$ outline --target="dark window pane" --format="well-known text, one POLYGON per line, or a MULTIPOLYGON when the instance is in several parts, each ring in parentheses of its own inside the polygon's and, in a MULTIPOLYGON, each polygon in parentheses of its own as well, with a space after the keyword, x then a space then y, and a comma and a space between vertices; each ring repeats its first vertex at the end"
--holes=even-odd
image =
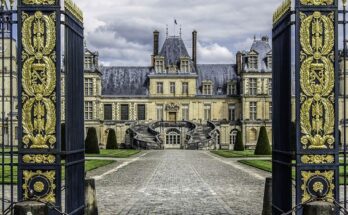
POLYGON ((121 120, 124 121, 129 120, 129 105, 127 104, 122 104, 121 107, 121 120))
POLYGON ((110 104, 105 104, 104 107, 104 120, 112 120, 112 105, 110 104))
POLYGON ((138 114, 138 120, 145 120, 145 105, 143 104, 139 104, 137 110, 138 112, 137 116, 138 114))

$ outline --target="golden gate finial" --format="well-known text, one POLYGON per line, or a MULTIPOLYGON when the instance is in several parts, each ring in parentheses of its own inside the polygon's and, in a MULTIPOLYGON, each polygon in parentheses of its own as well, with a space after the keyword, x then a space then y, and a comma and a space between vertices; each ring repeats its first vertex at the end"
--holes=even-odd
POLYGON ((274 13, 273 16, 273 24, 277 23, 287 12, 291 10, 291 0, 285 0, 277 9, 274 13))

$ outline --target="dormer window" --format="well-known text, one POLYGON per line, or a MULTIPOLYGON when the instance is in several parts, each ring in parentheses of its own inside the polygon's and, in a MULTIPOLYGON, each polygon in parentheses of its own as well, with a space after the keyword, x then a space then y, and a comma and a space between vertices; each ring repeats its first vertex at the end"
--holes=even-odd
POLYGON ((258 69, 258 57, 256 53, 253 53, 249 55, 248 60, 248 67, 251 69, 258 69))
POLYGON ((202 89, 203 95, 212 95, 213 93, 213 89, 212 82, 210 81, 204 81, 203 84, 203 91, 202 89))
POLYGON ((268 55, 267 56, 267 66, 270 70, 272 67, 272 55, 270 54, 268 55))
POLYGON ((90 69, 92 68, 92 58, 90 57, 85 57, 85 69, 89 70, 90 69))
POLYGON ((231 81, 228 85, 228 95, 237 95, 237 85, 236 81, 231 81))
POLYGON ((190 73, 189 58, 183 57, 185 58, 181 58, 181 67, 180 69, 182 73, 190 73))
POLYGON ((160 57, 155 57, 155 69, 156 73, 164 73, 165 69, 164 62, 164 58, 159 56, 160 57))

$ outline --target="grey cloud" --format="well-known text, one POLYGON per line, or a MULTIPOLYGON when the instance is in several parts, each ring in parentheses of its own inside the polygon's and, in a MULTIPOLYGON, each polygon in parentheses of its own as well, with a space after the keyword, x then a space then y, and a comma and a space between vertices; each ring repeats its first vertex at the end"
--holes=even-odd
POLYGON ((101 61, 106 64, 123 65, 149 65, 152 46, 152 31, 158 29, 161 33, 161 42, 162 44, 165 36, 166 23, 168 24, 170 35, 173 35, 173 19, 176 18, 179 24, 176 28, 176 36, 178 32, 179 25, 182 25, 182 32, 183 38, 190 53, 191 43, 191 33, 194 28, 199 32, 199 39, 203 53, 201 53, 200 63, 208 63, 216 59, 220 59, 219 63, 230 63, 233 59, 229 59, 236 51, 250 49, 253 36, 270 35, 272 20, 272 13, 280 2, 279 0, 248 0, 244 1, 236 0, 221 0, 217 1, 209 0, 178 0, 174 1, 170 0, 106 0, 97 2, 93 0, 75 0, 85 12, 86 22, 86 36, 87 42, 90 47, 99 51, 101 55, 101 61), (215 57, 207 57, 213 55, 215 57))

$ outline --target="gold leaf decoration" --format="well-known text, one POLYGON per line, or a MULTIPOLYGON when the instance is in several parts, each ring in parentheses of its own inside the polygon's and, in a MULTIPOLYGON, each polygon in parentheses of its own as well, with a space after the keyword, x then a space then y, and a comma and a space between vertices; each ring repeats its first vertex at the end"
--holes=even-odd
POLYGON ((56 34, 55 13, 45 14, 41 11, 37 11, 32 15, 22 12, 22 40, 23 48, 22 59, 23 63, 22 74, 22 87, 23 91, 22 100, 23 104, 22 117, 24 135, 23 136, 23 144, 28 148, 46 149, 53 148, 56 142, 56 111, 55 107, 56 73, 55 55, 56 39, 56 34))
POLYGON ((65 5, 65 10, 72 14, 76 19, 82 23, 83 23, 83 13, 81 9, 71 0, 66 0, 64 1, 65 5))
POLYGON ((40 155, 42 154, 35 155, 31 155, 27 154, 22 157, 23 162, 26 163, 46 164, 54 164, 56 160, 55 156, 53 155, 40 155))
POLYGON ((301 161, 306 164, 319 164, 334 163, 334 156, 332 155, 304 155, 301 157, 301 161))
POLYGON ((312 5, 317 6, 328 5, 332 5, 334 2, 334 0, 302 0, 300 1, 302 5, 312 5))
POLYGON ((335 36, 334 23, 334 17, 333 13, 326 14, 316 11, 308 15, 301 13, 300 16, 301 23, 300 30, 301 58, 300 76, 301 98, 300 114, 301 136, 301 143, 304 149, 333 149, 335 141, 334 135, 335 117, 335 110, 333 101, 329 98, 334 97, 334 86, 335 82, 334 65, 334 59, 332 59, 334 51, 334 40, 335 36))
POLYGON ((22 3, 29 5, 54 5, 56 2, 56 0, 22 0, 22 3))
POLYGON ((335 189, 334 180, 334 172, 333 170, 327 171, 322 171, 316 170, 318 171, 303 171, 301 172, 302 180, 301 191, 302 189, 302 203, 311 200, 314 196, 308 191, 311 189, 316 192, 321 191, 321 193, 324 189, 324 185, 323 182, 319 180, 314 180, 317 178, 321 178, 328 182, 327 192, 325 196, 325 199, 331 203, 334 198, 334 187, 335 189), (312 186, 313 187, 308 187, 310 181, 315 181, 312 186))
POLYGON ((39 199, 42 201, 48 202, 54 204, 56 201, 55 194, 54 192, 56 188, 55 183, 55 174, 56 174, 54 170, 46 171, 36 170, 38 171, 24 170, 23 173, 23 181, 24 179, 22 186, 23 190, 23 194, 24 200, 39 199), (32 193, 33 191, 33 196, 29 195, 29 193, 32 193))
POLYGON ((273 15, 273 24, 277 23, 285 14, 291 10, 291 0, 285 0, 277 9, 273 15))

